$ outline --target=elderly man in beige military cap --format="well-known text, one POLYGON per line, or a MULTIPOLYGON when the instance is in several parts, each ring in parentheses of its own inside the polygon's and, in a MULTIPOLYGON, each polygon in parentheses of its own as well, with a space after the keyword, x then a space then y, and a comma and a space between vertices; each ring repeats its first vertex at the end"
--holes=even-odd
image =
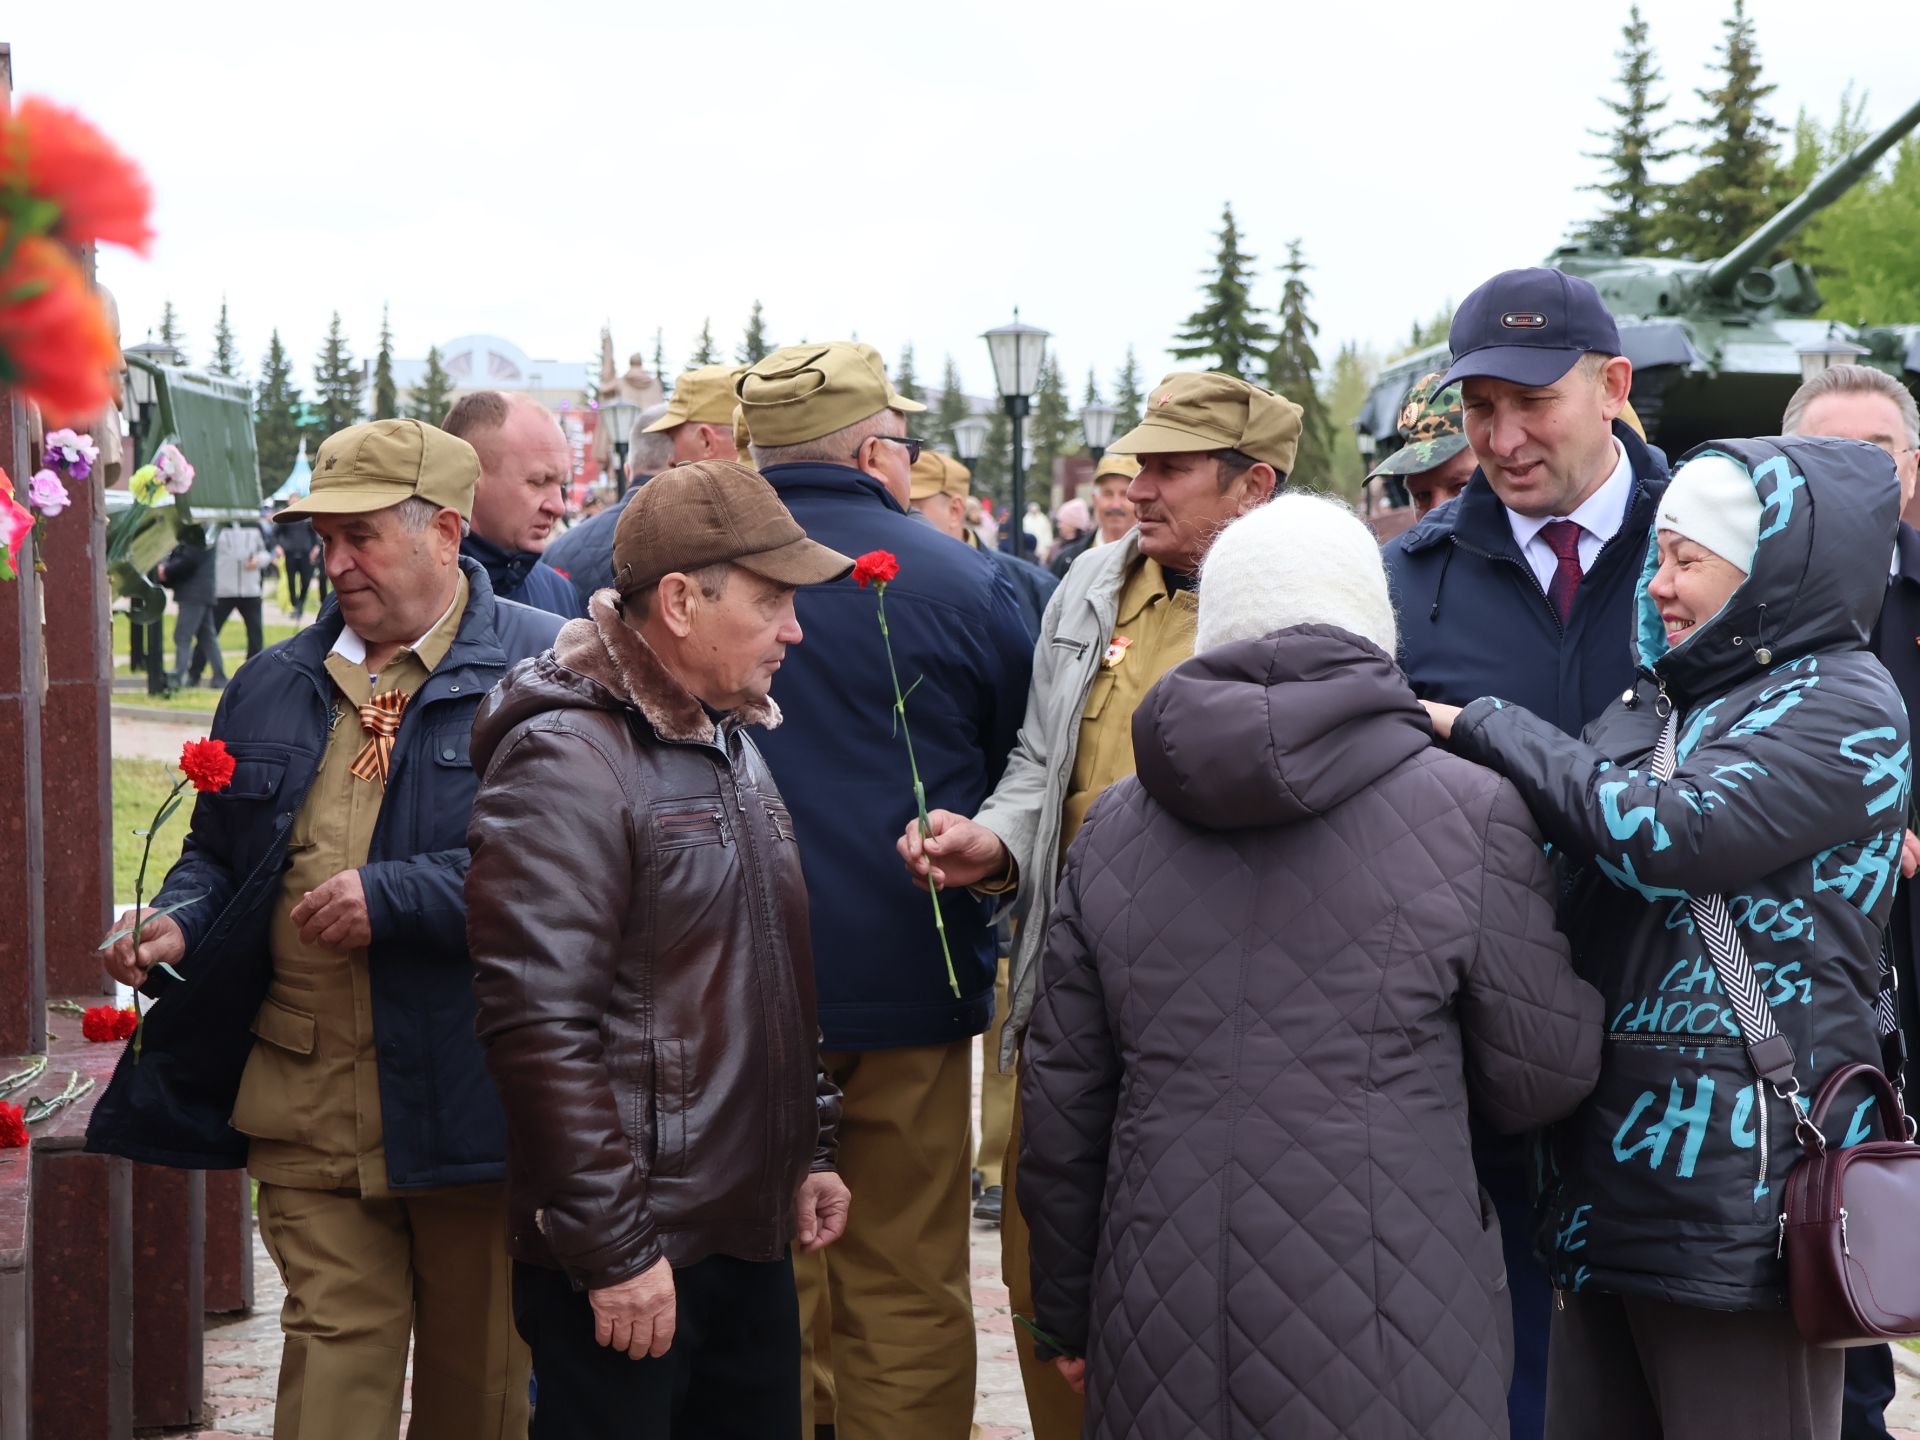
MULTIPOLYGON (((923 843, 915 827, 906 827, 897 845, 912 875, 947 887, 974 886, 983 894, 1013 895, 1019 927, 1011 965, 1011 1000, 999 1064, 1010 1069, 1033 1002, 1038 967, 1060 859, 1096 799, 1108 786, 1133 772, 1132 713, 1159 676, 1194 653, 1197 572, 1213 539, 1232 520, 1270 498, 1294 464, 1301 430, 1301 406, 1257 385, 1220 373, 1175 373, 1154 388, 1141 424, 1109 448, 1141 464, 1127 491, 1138 523, 1120 542, 1101 546, 1072 567, 1050 607, 1037 649, 1021 742, 991 797, 974 812, 937 810, 931 816, 934 836, 923 843)), ((1078 1362, 1062 1361, 1066 1376, 1055 1373, 1027 1333, 1016 1336, 1036 1440, 1073 1440, 1081 1429, 1078 1362)), ((1004 1173, 1003 1269, 1016 1314, 1033 1315, 1026 1228, 1017 1203, 1017 1161, 1024 1164, 1017 1102, 1004 1173)))
POLYGON ((412 420, 383 420, 337 432, 318 448, 311 493, 274 517, 312 520, 335 596, 311 626, 245 664, 228 687, 212 729, 238 762, 228 789, 195 807, 188 844, 160 890, 137 953, 125 938, 106 952, 110 973, 155 995, 138 1064, 125 1059, 95 1114, 90 1145, 147 1162, 195 1168, 246 1164, 256 1182, 262 1240, 287 1285, 274 1433, 284 1440, 396 1437, 412 1344, 412 1436, 448 1440, 516 1440, 526 1432, 529 1355, 512 1328, 504 1185, 504 1119, 478 1044, 465 921, 468 816, 477 785, 467 742, 477 708, 510 665, 551 645, 559 618, 494 596, 484 568, 459 553, 481 466, 469 443, 412 420))
POLYGON ((676 379, 664 412, 641 433, 670 435, 673 445, 670 464, 677 465, 704 460, 738 460, 739 453, 732 421, 736 403, 734 384, 743 366, 707 365, 686 371, 676 379))
MULTIPOLYGON (((825 1065, 845 1096, 838 1165, 857 1201, 846 1236, 825 1254, 796 1256, 803 1337, 825 1334, 839 1440, 966 1440, 976 1376, 969 1262, 971 1040, 990 1023, 996 951, 983 906, 961 891, 940 898, 951 971, 925 894, 916 890, 888 848, 915 809, 912 775, 892 721, 894 694, 872 593, 845 583, 801 590, 793 604, 809 643, 787 652, 776 686, 786 723, 759 740, 791 813, 808 887, 825 1065)), ((927 803, 970 813, 988 795, 1015 742, 1032 653, 1010 586, 990 559, 907 516, 919 443, 908 436, 906 414, 924 408, 897 393, 872 347, 842 342, 783 347, 745 371, 736 385, 758 467, 809 536, 850 557, 885 550, 900 566, 884 595, 895 669, 915 687, 906 707, 927 803)))

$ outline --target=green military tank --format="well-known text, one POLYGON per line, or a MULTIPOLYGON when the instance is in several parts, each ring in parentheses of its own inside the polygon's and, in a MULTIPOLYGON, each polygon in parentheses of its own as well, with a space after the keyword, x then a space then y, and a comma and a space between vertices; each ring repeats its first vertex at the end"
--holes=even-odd
MULTIPOLYGON (((1865 176, 1888 150, 1920 122, 1919 100, 1890 125, 1820 174, 1800 194, 1726 255, 1708 262, 1625 256, 1574 243, 1559 248, 1544 263, 1594 283, 1617 320, 1625 353, 1635 366, 1631 402, 1649 438, 1674 457, 1706 438, 1776 433, 1785 403, 1807 374, 1830 363, 1863 363, 1887 370, 1920 394, 1920 315, 1909 322, 1855 326, 1811 318, 1823 303, 1812 270, 1792 259, 1763 263, 1821 210, 1865 176)), ((1354 425, 1364 458, 1397 448, 1396 424, 1409 388, 1419 378, 1450 363, 1445 344, 1398 359, 1381 373, 1354 425)), ((1373 499, 1390 507, 1407 503, 1395 486, 1373 499)))

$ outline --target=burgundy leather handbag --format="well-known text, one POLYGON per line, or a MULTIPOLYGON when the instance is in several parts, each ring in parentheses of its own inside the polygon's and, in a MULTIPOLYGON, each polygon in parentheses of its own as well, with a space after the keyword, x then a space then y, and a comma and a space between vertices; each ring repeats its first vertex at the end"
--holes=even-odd
POLYGON ((1828 1075, 1807 1114, 1812 1140, 1802 1134, 1804 1157, 1787 1176, 1780 1242, 1788 1266, 1788 1290, 1796 1324, 1809 1344, 1830 1347, 1877 1343, 1920 1335, 1920 1152, 1896 1091, 1879 1067, 1856 1062, 1828 1075), (1834 1098, 1844 1085, 1857 1078, 1879 1098, 1890 1138, 1837 1149, 1827 1147, 1821 1131, 1834 1098))

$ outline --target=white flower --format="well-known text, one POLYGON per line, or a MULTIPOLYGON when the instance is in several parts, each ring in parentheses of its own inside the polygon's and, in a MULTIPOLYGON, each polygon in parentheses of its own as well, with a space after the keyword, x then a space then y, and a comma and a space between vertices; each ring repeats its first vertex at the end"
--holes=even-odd
POLYGON ((195 473, 194 468, 174 444, 169 442, 160 446, 154 458, 153 464, 167 492, 176 496, 184 495, 191 489, 195 473))

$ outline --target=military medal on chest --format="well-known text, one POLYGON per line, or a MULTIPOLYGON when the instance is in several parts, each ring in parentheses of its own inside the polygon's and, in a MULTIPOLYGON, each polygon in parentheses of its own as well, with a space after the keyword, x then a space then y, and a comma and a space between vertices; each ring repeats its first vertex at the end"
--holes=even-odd
POLYGON ((1133 642, 1130 637, 1115 635, 1111 640, 1104 653, 1102 661, 1103 669, 1116 669, 1125 658, 1128 648, 1133 642))

